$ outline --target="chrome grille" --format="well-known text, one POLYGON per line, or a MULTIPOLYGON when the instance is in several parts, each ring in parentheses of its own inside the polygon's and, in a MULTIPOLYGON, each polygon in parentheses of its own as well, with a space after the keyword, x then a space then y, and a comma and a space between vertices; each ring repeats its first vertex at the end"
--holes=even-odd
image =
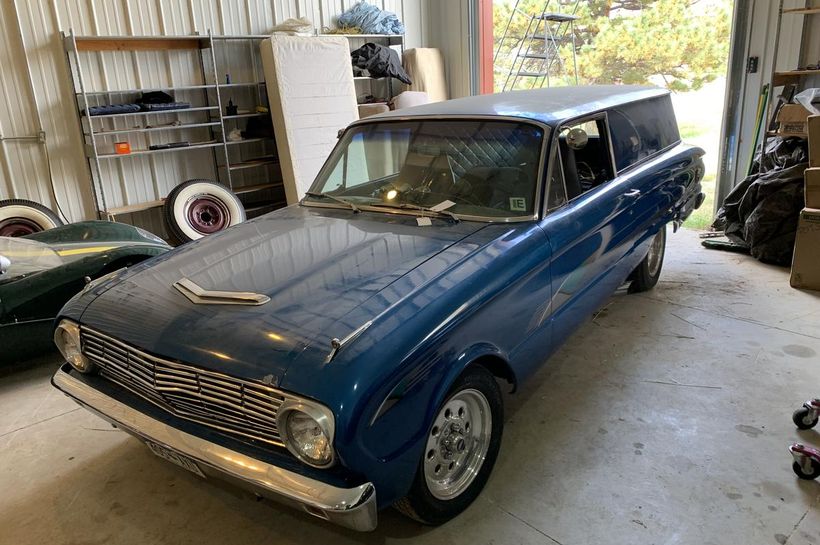
POLYGON ((83 327, 81 331, 82 353, 99 367, 101 375, 143 397, 180 417, 235 434, 279 445, 283 445, 277 429, 276 416, 284 397, 280 392, 261 383, 236 378, 155 357, 99 332, 83 327))

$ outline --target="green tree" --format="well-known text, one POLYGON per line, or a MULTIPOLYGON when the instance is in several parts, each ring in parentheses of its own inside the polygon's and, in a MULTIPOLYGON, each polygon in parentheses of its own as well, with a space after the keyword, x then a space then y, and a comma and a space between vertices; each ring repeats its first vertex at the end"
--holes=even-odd
MULTIPOLYGON (((586 84, 621 83, 649 83, 651 78, 660 79, 670 89, 680 91, 696 89, 725 73, 730 33, 730 0, 703 2, 696 0, 593 0, 577 2, 570 0, 552 0, 547 11, 573 13, 579 17, 575 25, 575 33, 579 83, 586 84)), ((501 39, 515 1, 495 3, 494 16, 496 50, 501 45, 496 61, 496 90, 502 89, 517 49, 526 45, 522 41, 527 29, 528 18, 518 13, 514 19, 502 44, 501 39)), ((565 24, 559 30, 561 58, 565 61, 563 71, 555 61, 549 70, 563 84, 574 83, 571 45, 565 24)), ((529 14, 540 13, 544 6, 544 0, 519 0, 518 10, 529 14)), ((543 67, 540 60, 530 59, 524 63, 524 70, 537 71, 543 67)), ((543 53, 543 40, 531 45, 531 52, 543 53)), ((516 88, 526 87, 534 83, 533 78, 522 78, 516 88)))

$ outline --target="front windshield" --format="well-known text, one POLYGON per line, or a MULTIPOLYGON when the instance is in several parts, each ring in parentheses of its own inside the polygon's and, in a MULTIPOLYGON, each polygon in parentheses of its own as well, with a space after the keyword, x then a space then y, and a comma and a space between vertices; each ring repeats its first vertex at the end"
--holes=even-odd
POLYGON ((343 206, 339 198, 361 207, 374 206, 393 208, 438 207, 458 215, 484 217, 491 219, 533 216, 535 211, 544 129, 528 123, 496 120, 472 120, 432 119, 427 120, 372 123, 350 128, 313 185, 306 201, 343 206))
POLYGON ((48 246, 39 242, 19 238, 5 237, 0 237, 0 254, 10 261, 10 266, 6 272, 0 276, 0 281, 53 268, 63 264, 62 258, 48 246))

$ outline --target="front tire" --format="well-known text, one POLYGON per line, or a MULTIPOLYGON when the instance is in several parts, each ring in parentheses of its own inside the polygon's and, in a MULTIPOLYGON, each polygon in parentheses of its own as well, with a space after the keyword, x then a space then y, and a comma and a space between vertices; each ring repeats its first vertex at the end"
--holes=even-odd
POLYGON ((646 256, 630 275, 631 281, 628 291, 630 293, 639 293, 651 290, 657 283, 661 273, 665 254, 666 234, 666 228, 665 224, 654 237, 646 256))
POLYGON ((428 432, 423 453, 411 488, 407 496, 394 504, 395 508, 406 516, 428 525, 439 525, 455 517, 468 507, 477 497, 486 484, 498 455, 503 427, 503 403, 500 389, 493 375, 482 366, 472 366, 456 381, 438 412, 428 432))

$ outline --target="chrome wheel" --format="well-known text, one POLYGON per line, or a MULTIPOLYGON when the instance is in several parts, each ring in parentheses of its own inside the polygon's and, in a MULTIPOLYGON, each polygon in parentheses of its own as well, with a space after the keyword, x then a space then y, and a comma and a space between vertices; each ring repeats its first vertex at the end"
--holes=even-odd
POLYGON ((476 477, 484 462, 492 433, 492 415, 490 405, 483 393, 475 389, 465 389, 457 393, 446 402, 438 414, 429 433, 425 451, 423 464, 425 481, 430 492, 437 499, 448 500, 456 497, 466 490, 476 477))
POLYGON ((662 230, 655 235, 647 255, 647 268, 649 275, 653 277, 656 276, 661 265, 664 251, 665 241, 665 232, 662 230))

